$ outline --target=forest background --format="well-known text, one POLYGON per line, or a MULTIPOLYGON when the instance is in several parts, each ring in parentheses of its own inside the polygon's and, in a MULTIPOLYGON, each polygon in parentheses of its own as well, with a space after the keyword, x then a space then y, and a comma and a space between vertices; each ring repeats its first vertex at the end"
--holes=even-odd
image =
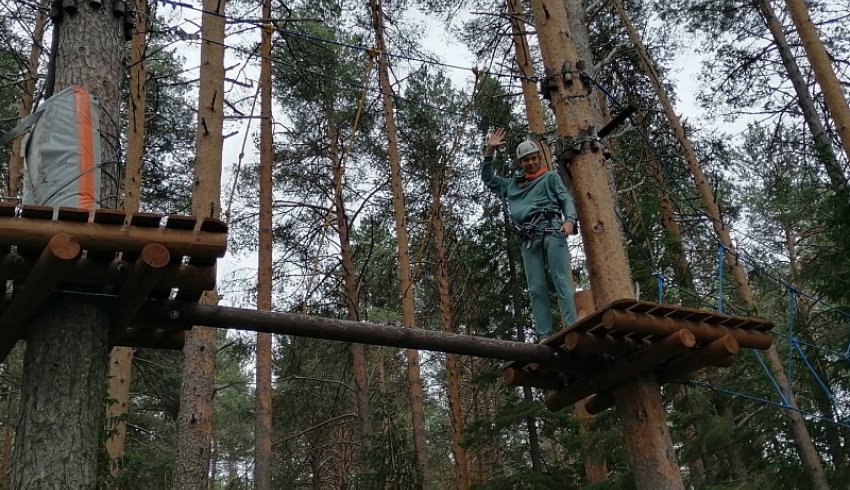
MULTIPOLYGON (((688 484, 702 488, 815 488, 787 413, 800 413, 829 483, 838 488, 850 481, 850 396, 847 384, 850 361, 850 229, 846 189, 848 156, 784 3, 741 0, 566 1, 581 8, 595 65, 587 70, 599 102, 616 115, 626 104, 638 108, 631 120, 604 139, 632 273, 641 298, 764 317, 777 322, 776 342, 789 383, 780 382, 759 355, 745 351, 731 369, 703 373, 697 383, 664 389, 675 447, 688 484), (684 126, 755 295, 754 303, 742 301, 704 205, 637 45, 624 28, 623 11, 641 33, 654 70, 667 92, 677 94, 675 73, 684 53, 700 54, 684 68, 698 73, 699 126, 684 126), (782 45, 767 23, 764 6, 772 7, 824 132, 812 129, 782 58, 782 45)), ((274 110, 273 310, 406 325, 399 293, 398 258, 390 168, 371 5, 331 0, 272 4, 271 19, 264 19, 259 1, 233 0, 226 9, 225 178, 221 191, 223 218, 231 226, 230 255, 218 288, 225 304, 256 306, 256 273, 244 266, 258 247, 259 140, 258 43, 261 27, 271 25, 274 110)), ((367 347, 357 356, 349 345, 278 336, 272 346, 272 487, 521 488, 579 487, 593 481, 600 488, 627 488, 631 482, 616 415, 611 410, 588 422, 569 411, 547 413, 537 391, 502 386, 498 363, 422 352, 419 378, 411 380, 410 357, 398 349, 367 347), (421 382, 426 447, 418 446, 411 424, 410 385, 421 382), (604 468, 604 479, 588 475, 592 465, 604 468)), ((513 20, 529 21, 522 9, 511 15, 503 3, 434 1, 381 4, 397 124, 416 326, 522 341, 532 332, 516 235, 501 203, 478 182, 481 140, 492 126, 509 127, 512 146, 530 133, 554 142, 554 120, 547 114, 543 131, 530 128, 521 86, 543 75, 533 29, 526 32, 536 70, 530 81, 517 70, 513 20), (470 66, 438 54, 424 33, 438 23, 474 55, 470 66)), ((141 208, 151 212, 186 213, 190 208, 196 122, 200 1, 145 1, 145 137, 141 208)), ((182 357, 180 352, 140 349, 135 352, 128 412, 118 417, 128 428, 120 464, 110 465, 104 450, 103 481, 118 488, 172 488, 178 454, 177 435, 182 357)), ((219 332, 209 478, 210 488, 250 488, 255 479, 255 337, 246 333, 219 332)), ((4 0, 0 2, 0 132, 14 126, 23 96, 43 90, 51 29, 44 27, 34 76, 30 59, 46 2, 4 0)), ((850 81, 850 4, 843 0, 808 2, 812 15, 846 95, 850 81)), ((2 367, 0 468, 7 468, 19 401, 22 355, 20 345, 2 367)), ((578 238, 571 239, 575 285, 590 287, 578 238)), ((2 187, 10 193, 9 148, 0 148, 2 187)), ((513 171, 506 153, 498 161, 504 175, 513 171)))

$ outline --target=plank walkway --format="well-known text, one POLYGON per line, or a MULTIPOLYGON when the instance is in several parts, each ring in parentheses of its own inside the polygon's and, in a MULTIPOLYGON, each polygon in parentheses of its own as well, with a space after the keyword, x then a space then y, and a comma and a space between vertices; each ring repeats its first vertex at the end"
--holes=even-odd
POLYGON ((529 386, 554 391, 546 397, 546 407, 555 412, 590 396, 587 406, 589 413, 598 413, 614 405, 612 391, 619 385, 646 373, 654 373, 661 383, 686 381, 697 371, 709 366, 729 367, 741 347, 766 350, 773 342, 769 330, 774 326, 771 322, 756 318, 725 315, 702 310, 630 299, 615 301, 583 318, 540 343, 565 351, 556 360, 545 363, 509 363, 503 366, 503 379, 508 385, 529 386))
POLYGON ((214 289, 216 282, 216 260, 226 252, 227 228, 221 220, 191 216, 138 213, 126 215, 124 211, 111 209, 88 210, 76 208, 55 208, 40 206, 19 207, 3 202, 0 206, 0 280, 3 286, 0 301, 0 361, 4 360, 17 341, 27 337, 27 324, 55 291, 89 295, 107 303, 112 312, 110 341, 113 345, 181 349, 184 331, 150 325, 136 320, 137 314, 149 299, 159 300, 176 299, 196 302, 204 291, 214 289))

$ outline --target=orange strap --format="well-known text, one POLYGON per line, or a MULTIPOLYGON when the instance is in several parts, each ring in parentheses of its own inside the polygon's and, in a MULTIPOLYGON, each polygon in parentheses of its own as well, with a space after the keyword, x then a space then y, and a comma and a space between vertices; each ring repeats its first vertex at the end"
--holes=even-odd
POLYGON ((76 102, 76 114, 80 159, 80 171, 79 185, 80 207, 93 210, 95 206, 94 159, 94 140, 93 136, 91 106, 89 93, 81 87, 77 86, 74 90, 76 102))
POLYGON ((532 180, 538 177, 544 173, 549 170, 544 166, 546 165, 542 166, 541 167, 538 171, 531 174, 526 173, 525 176, 525 180, 528 181, 532 180))

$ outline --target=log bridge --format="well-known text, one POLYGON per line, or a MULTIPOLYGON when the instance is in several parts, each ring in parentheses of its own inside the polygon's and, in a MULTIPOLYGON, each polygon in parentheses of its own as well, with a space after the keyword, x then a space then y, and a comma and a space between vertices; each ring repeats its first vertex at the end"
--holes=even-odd
POLYGON ((622 299, 610 303, 542 342, 548 346, 566 351, 559 362, 525 363, 513 362, 503 366, 503 380, 510 385, 535 387, 554 391, 545 398, 545 406, 552 411, 557 411, 588 397, 585 407, 590 414, 597 414, 615 405, 613 391, 618 386, 649 372, 654 373, 660 383, 685 382, 697 371, 710 366, 729 367, 741 347, 764 350, 771 346, 773 323, 761 319, 720 314, 673 305, 659 304, 631 299, 622 299))
POLYGON ((544 402, 554 412, 589 397, 585 408, 594 415, 614 405, 613 389, 638 376, 652 371, 661 383, 686 381, 694 372, 708 366, 728 367, 741 347, 766 350, 771 344, 771 323, 761 319, 723 315, 700 310, 627 299, 615 301, 538 344, 285 313, 270 312, 197 304, 203 292, 216 288, 216 260, 226 253, 227 225, 216 219, 99 209, 92 212, 83 209, 24 206, 19 210, 12 204, 0 203, 0 283, 5 287, 0 300, 0 362, 6 358, 18 340, 27 338, 27 323, 54 293, 87 295, 89 301, 102 301, 112 313, 110 343, 119 346, 182 349, 186 331, 197 325, 396 347, 422 349, 511 361, 502 368, 506 384, 552 390, 544 402))
POLYGON ((122 210, 104 209, 55 208, 40 206, 24 206, 19 209, 13 204, 0 202, 0 282, 3 286, 0 314, 0 361, 5 360, 17 341, 27 337, 27 323, 55 292, 86 294, 94 301, 106 301, 113 314, 109 340, 112 345, 182 349, 185 331, 157 327, 147 328, 135 318, 146 302, 156 300, 177 300, 196 303, 204 291, 214 289, 216 284, 216 260, 225 254, 227 241, 227 227, 221 220, 191 216, 142 213, 125 214, 122 210))

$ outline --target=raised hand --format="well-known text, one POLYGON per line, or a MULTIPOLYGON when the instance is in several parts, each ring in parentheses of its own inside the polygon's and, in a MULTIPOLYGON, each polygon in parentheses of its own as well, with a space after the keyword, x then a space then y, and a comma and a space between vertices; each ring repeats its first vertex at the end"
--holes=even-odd
POLYGON ((497 148, 506 144, 505 139, 507 131, 503 128, 495 128, 493 132, 489 135, 486 143, 485 144, 484 156, 489 157, 493 156, 497 148))

